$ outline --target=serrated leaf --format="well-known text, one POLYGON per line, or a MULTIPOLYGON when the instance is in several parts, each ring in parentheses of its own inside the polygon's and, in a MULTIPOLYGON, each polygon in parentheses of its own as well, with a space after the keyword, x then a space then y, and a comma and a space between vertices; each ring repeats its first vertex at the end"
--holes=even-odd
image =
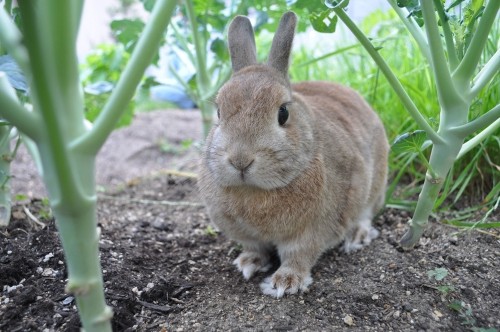
POLYGON ((418 130, 416 131, 403 134, 396 138, 394 142, 391 147, 392 151, 398 154, 410 153, 411 152, 417 153, 422 150, 422 146, 427 139, 427 134, 422 130, 418 130))
POLYGON ((427 273, 429 278, 433 278, 438 281, 440 281, 444 279, 448 274, 448 270, 445 268, 436 268, 436 269, 428 271, 427 273))
POLYGON ((324 33, 331 33, 335 32, 338 18, 334 13, 333 9, 328 9, 319 13, 311 13, 309 16, 310 21, 314 29, 319 32, 324 33))
POLYGON ((24 93, 28 93, 28 85, 25 77, 18 65, 10 55, 2 55, 0 58, 0 72, 5 72, 9 81, 13 88, 24 93))

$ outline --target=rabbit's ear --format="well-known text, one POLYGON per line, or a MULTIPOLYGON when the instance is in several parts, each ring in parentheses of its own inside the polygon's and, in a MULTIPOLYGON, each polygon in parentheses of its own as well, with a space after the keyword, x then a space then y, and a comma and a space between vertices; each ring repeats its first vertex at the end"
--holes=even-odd
POLYGON ((287 77, 290 56, 297 20, 296 14, 292 12, 287 12, 282 17, 280 21, 279 26, 274 36, 268 61, 268 64, 282 73, 287 77))
POLYGON ((256 49, 253 29, 250 20, 244 16, 236 16, 233 20, 230 25, 228 32, 228 42, 233 71, 235 72, 247 66, 257 64, 256 49))

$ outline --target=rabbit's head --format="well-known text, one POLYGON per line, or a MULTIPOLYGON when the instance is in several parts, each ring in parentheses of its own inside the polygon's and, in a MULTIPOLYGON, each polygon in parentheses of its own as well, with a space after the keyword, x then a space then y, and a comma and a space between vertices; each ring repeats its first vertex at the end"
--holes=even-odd
POLYGON ((293 93, 288 77, 289 61, 297 18, 293 12, 287 12, 282 18, 272 44, 267 64, 257 64, 254 34, 249 18, 237 16, 230 25, 228 35, 233 74, 231 78, 220 90, 216 99, 219 121, 214 127, 207 141, 208 146, 206 154, 207 165, 219 184, 226 186, 247 186, 268 189, 284 187, 299 175, 307 166, 313 152, 313 131, 310 119, 311 114, 301 98, 293 93))

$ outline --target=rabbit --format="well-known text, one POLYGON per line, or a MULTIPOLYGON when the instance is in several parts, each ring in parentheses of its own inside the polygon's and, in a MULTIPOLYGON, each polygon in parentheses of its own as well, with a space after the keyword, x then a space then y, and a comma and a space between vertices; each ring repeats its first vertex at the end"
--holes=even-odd
POLYGON ((233 73, 231 77, 220 89, 215 99, 218 120, 207 137, 201 162, 198 183, 200 193, 212 222, 225 234, 242 245, 243 250, 234 263, 247 281, 257 272, 267 272, 270 268, 270 254, 277 251, 281 266, 260 284, 263 293, 279 298, 285 295, 306 291, 312 282, 311 269, 323 252, 342 243, 346 253, 366 246, 380 234, 371 224, 372 218, 384 205, 387 174, 388 143, 383 125, 377 115, 357 92, 342 85, 324 82, 305 82, 291 85, 288 75, 289 61, 298 16, 288 11, 282 17, 272 43, 267 64, 258 64, 253 29, 248 17, 238 16, 233 19, 228 30, 228 43, 233 73))

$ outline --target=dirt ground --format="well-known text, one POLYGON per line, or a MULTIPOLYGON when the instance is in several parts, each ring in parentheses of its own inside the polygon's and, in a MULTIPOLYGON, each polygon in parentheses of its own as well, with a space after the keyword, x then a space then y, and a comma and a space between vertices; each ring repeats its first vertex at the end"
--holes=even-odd
MULTIPOLYGON (((100 244, 107 302, 114 310, 113 326, 116 331, 489 331, 500 327, 500 233, 461 232, 432 221, 417 247, 405 253, 398 245, 409 218, 408 212, 387 209, 375 222, 382 235, 367 248, 348 255, 333 249, 323 255, 312 271, 314 281, 308 293, 276 299, 261 294, 259 284, 267 274, 259 274, 247 283, 231 264, 240 251, 239 246, 213 230, 198 196, 195 179, 166 171, 174 169, 195 173, 200 148, 194 144, 188 149, 181 147, 186 139, 199 140, 199 116, 196 112, 164 111, 138 115, 132 127, 116 131, 98 156, 97 177, 100 190, 98 207, 99 225, 103 231, 100 244)), ((79 331, 80 325, 73 296, 64 292, 66 270, 57 232, 44 197, 44 191, 25 152, 21 152, 14 164, 13 193, 28 196, 14 204, 10 226, 0 230, 0 331, 79 331), (34 222, 36 217, 45 227, 34 222)))

